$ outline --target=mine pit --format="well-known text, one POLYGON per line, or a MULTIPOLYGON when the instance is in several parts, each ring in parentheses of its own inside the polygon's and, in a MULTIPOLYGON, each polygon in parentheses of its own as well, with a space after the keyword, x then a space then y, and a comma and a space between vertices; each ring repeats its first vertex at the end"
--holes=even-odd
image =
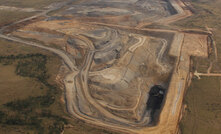
POLYGON ((207 57, 207 35, 205 35, 182 31, 166 29, 147 29, 147 25, 157 22, 172 21, 174 16, 185 16, 185 13, 176 0, 94 0, 92 1, 82 1, 76 4, 70 4, 66 5, 60 10, 54 11, 52 16, 44 16, 43 19, 37 20, 27 24, 12 31, 6 36, 1 37, 12 40, 30 45, 39 47, 55 53, 61 57, 69 68, 69 74, 65 77, 64 84, 66 88, 65 93, 67 100, 66 104, 69 114, 74 117, 94 125, 104 127, 123 132, 143 134, 161 133, 164 129, 166 134, 175 130, 178 120, 183 95, 186 81, 189 77, 189 62, 190 56, 196 56, 207 57))
POLYGON ((162 106, 162 102, 164 98, 164 97, 166 94, 166 89, 160 85, 154 85, 149 92, 148 96, 149 94, 149 97, 147 103, 147 110, 150 114, 151 120, 149 125, 153 125, 157 123, 157 119, 159 115, 156 114, 159 114, 160 111, 159 111, 162 106))
POLYGON ((104 122, 117 124, 126 127, 134 127, 138 128, 152 124, 155 115, 156 107, 152 107, 145 104, 151 100, 153 100, 154 105, 161 102, 153 96, 146 96, 152 91, 151 88, 155 83, 159 83, 168 86, 169 81, 173 70, 174 60, 168 54, 170 38, 164 35, 164 38, 160 37, 160 34, 152 35, 151 36, 132 32, 99 26, 80 25, 80 23, 74 20, 67 23, 67 20, 58 19, 58 20, 42 21, 28 25, 22 29, 14 32, 14 35, 27 38, 33 38, 46 43, 46 45, 53 43, 55 48, 58 48, 70 54, 70 56, 78 68, 82 68, 81 73, 77 74, 75 83, 79 83, 76 86, 78 95, 76 103, 79 107, 79 110, 91 118, 95 118, 99 120, 105 120, 104 122), (55 38, 59 37, 63 34, 63 38, 55 38), (95 106, 91 104, 92 102, 97 104, 95 106), (71 25, 71 29, 66 28, 71 25), (102 118, 101 118, 97 115, 102 115, 102 118), (39 32, 44 32, 43 35, 39 32), (104 115, 101 113, 105 111, 104 115))

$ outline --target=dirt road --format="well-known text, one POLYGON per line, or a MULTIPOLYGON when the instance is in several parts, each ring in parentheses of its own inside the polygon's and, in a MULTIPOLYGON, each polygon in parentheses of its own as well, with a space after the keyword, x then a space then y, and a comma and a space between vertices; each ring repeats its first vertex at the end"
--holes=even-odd
POLYGON ((68 4, 72 2, 72 0, 66 2, 62 2, 55 5, 57 6, 52 6, 54 7, 50 8, 49 9, 39 13, 35 15, 21 20, 17 21, 5 26, 1 27, 0 32, 1 35, 3 31, 7 28, 14 25, 27 21, 37 18, 41 16, 45 16, 50 12, 57 10, 68 4))
POLYGON ((17 42, 27 45, 36 47, 50 51, 54 53, 60 57, 62 58, 67 65, 72 71, 76 71, 78 70, 74 63, 73 62, 67 55, 68 54, 64 54, 66 53, 62 51, 57 49, 48 47, 40 44, 28 41, 23 40, 15 37, 11 37, 0 34, 0 38, 6 39, 9 40, 16 42, 17 42))

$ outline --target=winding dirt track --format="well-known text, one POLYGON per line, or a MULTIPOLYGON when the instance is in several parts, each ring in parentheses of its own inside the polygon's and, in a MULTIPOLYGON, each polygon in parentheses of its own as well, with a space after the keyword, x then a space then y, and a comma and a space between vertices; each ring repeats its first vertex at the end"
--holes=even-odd
POLYGON ((53 8, 49 8, 49 9, 39 13, 35 15, 21 20, 17 21, 5 26, 1 27, 0 32, 1 35, 3 31, 7 28, 14 25, 27 21, 37 18, 41 16, 45 16, 50 12, 57 10, 68 4, 72 2, 72 0, 66 2, 62 2, 58 4, 57 5, 52 7, 53 8))
POLYGON ((46 49, 44 50, 50 51, 56 54, 62 58, 66 64, 72 71, 76 71, 78 70, 77 68, 67 55, 68 54, 64 54, 66 53, 62 51, 54 48, 47 47, 43 45, 36 43, 28 41, 23 40, 15 37, 11 37, 0 34, 0 38, 1 38, 12 41, 21 43, 27 45, 41 48, 42 49, 46 49))
POLYGON ((162 69, 162 71, 167 71, 165 69, 167 68, 163 66, 165 65, 161 64, 162 63, 163 55, 166 50, 167 46, 167 41, 165 39, 161 39, 162 43, 162 46, 160 51, 156 60, 156 62, 162 69))

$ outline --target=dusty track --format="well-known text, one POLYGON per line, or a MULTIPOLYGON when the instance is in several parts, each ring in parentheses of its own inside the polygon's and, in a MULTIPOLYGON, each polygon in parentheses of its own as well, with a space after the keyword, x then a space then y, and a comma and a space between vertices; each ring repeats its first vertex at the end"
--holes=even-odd
POLYGON ((31 46, 38 47, 42 49, 44 49, 48 51, 50 51, 56 54, 62 58, 67 65, 72 71, 76 71, 78 70, 74 64, 73 61, 70 60, 70 59, 63 51, 56 49, 48 47, 45 46, 37 43, 27 41, 19 39, 20 38, 11 37, 3 35, 0 34, 0 38, 6 39, 9 40, 16 42, 17 42, 31 46))
POLYGON ((216 77, 220 77, 221 75, 220 73, 209 73, 211 72, 205 73, 198 73, 196 70, 194 73, 195 77, 196 75, 199 80, 200 78, 200 76, 207 76, 210 77, 208 76, 216 77))
POLYGON ((162 47, 159 53, 157 58, 156 63, 160 65, 163 71, 165 71, 166 68, 163 64, 162 66, 162 61, 163 55, 166 50, 167 45, 167 41, 164 39, 160 40, 162 41, 162 47))
POLYGON ((73 1, 71 0, 70 1, 64 2, 62 2, 51 8, 49 8, 49 9, 39 13, 33 16, 20 20, 12 23, 3 27, 1 27, 0 32, 1 33, 7 28, 14 25, 24 22, 37 18, 41 16, 45 16, 50 12, 57 10, 70 3, 71 2, 73 1))

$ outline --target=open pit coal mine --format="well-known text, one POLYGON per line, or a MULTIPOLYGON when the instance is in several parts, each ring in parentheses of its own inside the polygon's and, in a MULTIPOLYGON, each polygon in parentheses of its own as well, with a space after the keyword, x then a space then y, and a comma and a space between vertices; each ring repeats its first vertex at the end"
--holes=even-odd
POLYGON ((178 13, 172 4, 167 0, 94 0, 92 1, 83 1, 78 3, 65 5, 62 9, 55 12, 52 16, 47 16, 43 19, 26 25, 10 33, 10 35, 26 40, 37 41, 43 44, 47 47, 52 47, 54 53, 58 53, 54 48, 58 49, 61 56, 68 67, 70 73, 66 76, 64 80, 67 110, 71 115, 91 124, 117 129, 138 129, 156 125, 158 121, 161 110, 164 104, 164 100, 174 68, 175 62, 175 58, 169 54, 174 37, 174 33, 165 31, 155 31, 141 30, 134 27, 141 25, 174 15, 178 13))
POLYGON ((67 52, 74 62, 78 70, 74 76, 74 87, 72 90, 73 93, 71 105, 74 105, 74 110, 81 114, 86 118, 110 124, 116 124, 125 127, 138 128, 150 125, 157 120, 154 118, 158 116, 155 113, 159 114, 161 102, 165 91, 159 91, 160 96, 154 97, 158 93, 150 94, 151 89, 156 83, 162 85, 163 89, 168 88, 168 84, 172 73, 174 60, 167 54, 170 47, 171 35, 165 36, 167 38, 162 38, 150 35, 133 33, 128 31, 114 29, 109 27, 86 25, 74 21, 66 20, 47 20, 28 25, 22 30, 18 30, 12 34, 25 38, 30 37, 44 42, 45 41, 53 43, 67 52))

